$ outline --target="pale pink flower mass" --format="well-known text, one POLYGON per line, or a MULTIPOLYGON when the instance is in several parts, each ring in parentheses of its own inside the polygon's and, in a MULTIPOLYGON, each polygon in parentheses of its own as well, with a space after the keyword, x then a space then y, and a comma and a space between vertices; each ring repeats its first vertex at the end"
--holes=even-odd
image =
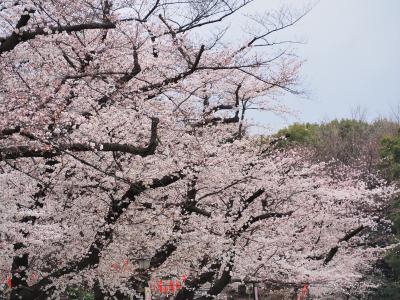
POLYGON ((219 295, 227 285, 237 279, 247 282, 293 284, 309 289, 322 285, 328 294, 356 287, 361 292, 375 285, 365 275, 390 246, 373 247, 368 245, 369 236, 390 231, 390 223, 381 214, 396 189, 383 181, 370 188, 359 179, 358 170, 337 165, 335 178, 327 164, 308 162, 302 150, 281 150, 248 134, 252 122, 246 115, 252 109, 282 113, 288 111, 280 97, 298 91, 298 75, 302 62, 294 56, 289 46, 270 42, 276 32, 293 25, 304 15, 281 11, 252 34, 248 35, 236 46, 223 43, 224 30, 214 24, 239 12, 251 0, 205 1, 119 1, 80 0, 38 1, 25 0, 0 2, 0 221, 1 248, 0 267, 12 275, 12 295, 24 299, 39 297, 59 297, 70 286, 82 286, 100 297, 124 297, 142 293, 149 283, 161 278, 170 278, 176 299, 190 299, 198 289, 208 287, 206 299, 219 295), (213 29, 215 35, 197 38, 203 27, 213 29), (187 278, 174 282, 185 273, 187 278))

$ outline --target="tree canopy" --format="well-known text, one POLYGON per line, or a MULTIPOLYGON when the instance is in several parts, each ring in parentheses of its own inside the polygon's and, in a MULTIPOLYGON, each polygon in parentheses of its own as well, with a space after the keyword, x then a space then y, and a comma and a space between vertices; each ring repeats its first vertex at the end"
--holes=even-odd
POLYGON ((332 176, 326 164, 307 161, 303 150, 277 149, 272 144, 260 144, 246 132, 251 123, 246 118, 248 109, 281 110, 280 95, 297 92, 300 61, 291 51, 290 44, 275 40, 274 34, 297 23, 306 13, 294 14, 286 9, 253 18, 255 30, 229 46, 223 42, 224 28, 214 27, 249 4, 252 0, 162 1, 77 0, 37 1, 26 0, 0 2, 0 115, 0 203, 1 268, 11 273, 10 299, 40 299, 57 298, 65 291, 80 286, 92 291, 95 299, 141 297, 152 278, 188 276, 184 287, 177 292, 175 299, 192 299, 200 287, 208 291, 200 299, 214 299, 233 281, 302 285, 308 282, 328 295, 356 287, 356 293, 365 293, 374 283, 364 276, 387 249, 387 245, 370 245, 369 238, 373 233, 389 231, 390 222, 382 215, 396 189, 379 178, 373 188, 358 178, 358 169, 343 165, 334 166, 341 177, 332 176), (198 28, 212 29, 215 35, 207 35, 198 28), (113 265, 125 262, 126 268, 115 270, 113 265))

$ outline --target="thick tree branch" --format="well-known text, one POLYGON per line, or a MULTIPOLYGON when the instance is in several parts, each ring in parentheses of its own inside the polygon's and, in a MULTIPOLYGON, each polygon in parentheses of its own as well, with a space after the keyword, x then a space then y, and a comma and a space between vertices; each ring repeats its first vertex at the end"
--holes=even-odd
POLYGON ((254 217, 255 216, 250 217, 248 221, 237 231, 231 234, 235 237, 240 235, 244 232, 253 224, 260 221, 269 219, 274 218, 281 218, 289 216, 293 214, 293 211, 289 211, 291 212, 281 213, 272 213, 272 212, 259 215, 254 217))
POLYGON ((203 285, 208 282, 211 282, 214 278, 218 270, 221 266, 221 261, 218 261, 214 263, 208 268, 208 270, 201 273, 195 277, 190 277, 186 280, 185 285, 177 294, 175 298, 177 300, 189 300, 193 299, 195 292, 203 285))
POLYGON ((97 232, 94 239, 87 252, 82 259, 70 263, 66 266, 52 273, 29 288, 30 292, 27 299, 35 299, 34 297, 43 296, 43 291, 45 287, 51 284, 53 280, 67 274, 79 272, 87 268, 94 267, 99 263, 102 251, 112 240, 114 229, 110 225, 116 224, 126 209, 144 192, 149 189, 154 189, 168 186, 178 181, 184 177, 182 173, 178 172, 153 180, 149 187, 146 187, 143 182, 137 182, 131 185, 131 186, 121 199, 112 203, 104 219, 104 225, 97 232))
MULTIPOLYGON (((136 291, 143 290, 143 288, 151 278, 151 272, 155 270, 161 266, 177 249, 177 245, 181 238, 179 237, 173 236, 168 240, 159 248, 157 250, 150 260, 150 264, 148 269, 143 270, 139 270, 139 273, 132 275, 129 280, 130 287, 136 291)), ((174 225, 172 230, 174 234, 175 233, 181 231, 182 227, 187 219, 186 216, 188 212, 192 212, 188 208, 189 204, 192 208, 197 203, 195 202, 197 191, 195 187, 196 183, 196 180, 191 180, 188 187, 187 196, 186 202, 181 206, 181 218, 174 225)))
POLYGON ((37 28, 32 31, 26 31, 19 34, 14 32, 9 36, 3 39, 3 41, 0 46, 0 54, 13 50, 18 44, 31 40, 39 36, 50 34, 65 32, 69 33, 74 32, 85 30, 102 29, 111 29, 116 28, 116 24, 111 22, 105 23, 91 22, 93 23, 85 23, 72 25, 56 26, 51 26, 48 28, 37 28))
POLYGON ((194 205, 188 204, 186 206, 185 204, 185 209, 189 212, 198 213, 196 214, 202 215, 206 217, 211 217, 211 213, 204 209, 202 209, 194 205))
MULTIPOLYGON (((348 233, 342 238, 339 240, 339 244, 341 242, 346 242, 348 241, 355 236, 365 229, 364 225, 359 227, 353 230, 348 233)), ((326 256, 323 264, 326 265, 332 260, 337 253, 339 249, 339 247, 338 245, 334 247, 330 249, 330 250, 326 256)))
POLYGON ((0 139, 3 139, 8 136, 12 135, 16 133, 19 133, 21 130, 21 126, 14 126, 16 127, 7 128, 0 131, 0 139))
POLYGON ((126 83, 128 82, 137 75, 141 72, 141 65, 140 67, 137 50, 136 47, 133 52, 134 64, 133 70, 119 79, 118 82, 120 84, 126 83))
POLYGON ((253 193, 250 197, 247 198, 244 202, 246 208, 252 203, 259 197, 264 194, 265 190, 266 189, 258 189, 257 191, 253 193))
MULTIPOLYGON (((154 154, 158 144, 157 129, 159 120, 156 118, 152 118, 151 134, 148 146, 144 147, 139 147, 127 144, 109 143, 79 143, 52 145, 46 145, 45 147, 31 146, 17 146, 4 148, 0 148, 0 161, 6 159, 14 159, 32 157, 50 158, 62 155, 65 151, 78 152, 89 152, 93 151, 112 152, 118 152, 127 153, 144 157, 154 154)), ((9 134, 19 132, 18 128, 7 130, 6 133, 9 134)), ((5 131, 3 131, 2 135, 5 135, 5 131)))

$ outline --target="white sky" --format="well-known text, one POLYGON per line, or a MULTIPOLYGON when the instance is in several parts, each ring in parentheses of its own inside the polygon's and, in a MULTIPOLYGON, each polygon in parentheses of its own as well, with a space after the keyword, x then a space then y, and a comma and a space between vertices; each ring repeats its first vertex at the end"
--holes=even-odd
MULTIPOLYGON (((293 108, 300 111, 299 117, 290 117, 286 120, 264 113, 255 115, 256 121, 269 125, 274 129, 280 128, 295 121, 310 122, 317 122, 335 118, 351 117, 351 111, 358 106, 366 110, 369 120, 381 116, 390 116, 392 108, 400 103, 400 0, 321 0, 309 14, 294 28, 287 33, 296 38, 305 39, 308 43, 297 48, 299 56, 307 60, 302 71, 303 85, 309 92, 308 99, 292 96, 286 97, 285 101, 293 108)), ((251 13, 278 7, 285 4, 300 8, 311 2, 307 0, 257 0, 245 11, 251 13)))

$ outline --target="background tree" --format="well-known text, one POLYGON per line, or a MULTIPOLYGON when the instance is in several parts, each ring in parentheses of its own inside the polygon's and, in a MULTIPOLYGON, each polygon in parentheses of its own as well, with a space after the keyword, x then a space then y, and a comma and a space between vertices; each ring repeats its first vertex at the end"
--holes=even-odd
MULTIPOLYGON (((398 124, 390 119, 379 118, 370 123, 364 120, 352 119, 333 120, 319 124, 304 124, 296 123, 281 130, 275 135, 278 137, 285 137, 285 140, 279 141, 280 145, 296 146, 307 147, 314 150, 312 153, 313 160, 328 162, 332 160, 364 170, 366 174, 372 173, 380 171, 381 162, 382 156, 381 152, 388 147, 381 144, 387 143, 391 137, 395 136, 398 129, 398 124), (387 142, 381 141, 386 138, 390 138, 387 142)), ((385 176, 386 180, 391 178, 385 176)))
MULTIPOLYGON (((397 185, 399 177, 398 150, 398 122, 395 114, 391 119, 379 119, 369 123, 358 119, 336 120, 321 124, 294 124, 280 131, 277 135, 286 139, 278 141, 280 146, 291 147, 305 147, 311 150, 310 160, 322 160, 328 162, 333 159, 337 161, 361 170, 365 179, 371 172, 397 185)), ((399 250, 397 246, 389 252, 387 256, 376 264, 375 276, 382 283, 368 299, 397 299, 399 292, 399 274, 400 270, 399 257, 399 250)), ((393 232, 398 240, 399 226, 399 198, 394 196, 387 210, 386 216, 393 221, 393 232)), ((393 241, 393 235, 382 234, 379 243, 386 243, 393 241)), ((369 180, 370 184, 375 180, 369 180)))

